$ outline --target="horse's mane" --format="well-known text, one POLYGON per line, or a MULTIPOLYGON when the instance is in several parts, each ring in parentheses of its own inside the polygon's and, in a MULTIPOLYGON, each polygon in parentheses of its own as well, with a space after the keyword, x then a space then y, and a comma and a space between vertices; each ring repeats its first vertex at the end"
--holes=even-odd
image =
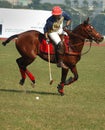
POLYGON ((81 31, 83 24, 80 24, 76 26, 72 31, 72 32, 81 31))

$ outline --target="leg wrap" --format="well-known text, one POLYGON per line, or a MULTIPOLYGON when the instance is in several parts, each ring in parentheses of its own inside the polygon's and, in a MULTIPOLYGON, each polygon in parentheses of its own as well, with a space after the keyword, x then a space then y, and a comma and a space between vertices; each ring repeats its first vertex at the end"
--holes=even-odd
POLYGON ((20 69, 20 72, 23 79, 26 79, 26 75, 24 70, 22 69, 20 69))
POLYGON ((32 73, 27 70, 25 72, 32 82, 35 83, 35 78, 32 73))

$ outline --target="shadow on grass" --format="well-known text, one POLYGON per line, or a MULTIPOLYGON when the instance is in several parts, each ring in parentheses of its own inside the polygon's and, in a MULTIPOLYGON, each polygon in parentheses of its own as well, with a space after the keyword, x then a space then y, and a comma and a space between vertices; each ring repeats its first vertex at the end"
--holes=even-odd
POLYGON ((4 92, 17 93, 24 93, 25 92, 29 94, 34 94, 47 95, 60 95, 58 93, 48 92, 41 92, 29 90, 21 90, 7 89, 0 89, 0 92, 4 92))

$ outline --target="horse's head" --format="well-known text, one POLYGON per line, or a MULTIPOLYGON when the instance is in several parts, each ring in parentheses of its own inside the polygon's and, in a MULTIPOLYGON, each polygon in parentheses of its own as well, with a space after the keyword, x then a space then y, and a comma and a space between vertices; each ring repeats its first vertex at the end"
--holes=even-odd
POLYGON ((96 30, 93 26, 89 24, 89 18, 82 23, 84 24, 81 24, 84 31, 87 36, 87 39, 92 40, 93 40, 97 43, 102 42, 104 38, 100 33, 96 31, 96 30))

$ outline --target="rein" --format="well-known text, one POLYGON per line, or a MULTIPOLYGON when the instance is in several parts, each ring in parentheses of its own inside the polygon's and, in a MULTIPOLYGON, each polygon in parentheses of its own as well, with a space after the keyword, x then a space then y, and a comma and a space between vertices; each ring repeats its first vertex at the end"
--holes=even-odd
POLYGON ((92 41, 88 42, 90 43, 89 49, 85 52, 81 54, 82 56, 86 54, 90 51, 92 45, 92 41))
MULTIPOLYGON (((88 50, 80 55, 82 55, 82 56, 86 54, 90 51, 92 44, 92 40, 91 42, 88 38, 87 40, 89 40, 90 45, 88 50)), ((71 33, 71 34, 77 37, 78 37, 84 41, 84 37, 81 36, 72 32, 71 33)), ((69 45, 73 47, 74 46, 79 46, 83 44, 84 43, 79 43, 75 45, 69 45)), ((77 52, 78 55, 81 53, 77 52)), ((76 52, 75 51, 75 53, 76 53, 76 52)))

